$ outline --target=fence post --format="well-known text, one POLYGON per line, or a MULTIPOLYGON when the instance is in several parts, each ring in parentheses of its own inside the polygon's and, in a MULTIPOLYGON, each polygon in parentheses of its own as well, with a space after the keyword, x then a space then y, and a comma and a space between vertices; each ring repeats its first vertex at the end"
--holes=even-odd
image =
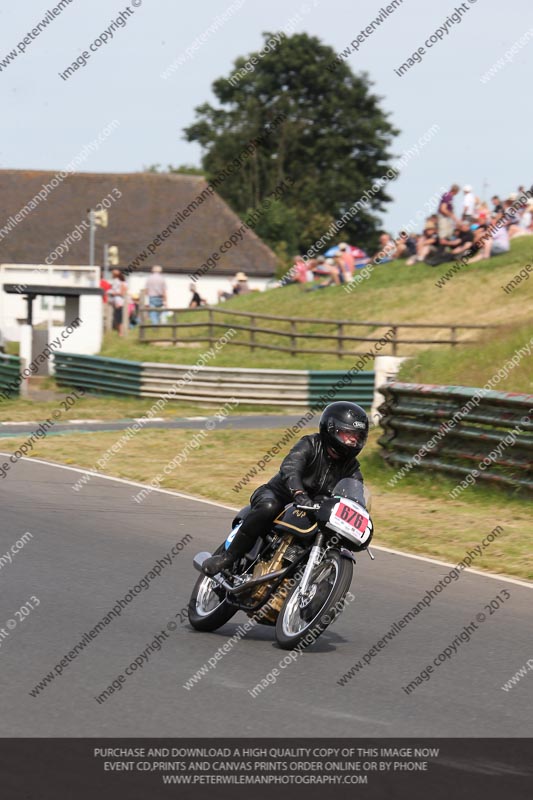
POLYGON ((293 319, 290 324, 291 336, 291 355, 294 356, 296 355, 297 343, 297 339, 294 335, 297 331, 297 324, 293 319))
POLYGON ((451 326, 450 331, 451 329, 451 346, 453 347, 457 345, 457 326, 451 326))
POLYGON ((337 332, 338 342, 338 356, 341 360, 344 354, 343 351, 344 343, 343 336, 344 328, 343 323, 338 322, 337 326, 338 330, 337 332))
POLYGON ((392 349, 392 354, 393 356, 397 356, 398 346, 398 340, 397 342, 398 334, 398 330, 399 326, 391 326, 392 332, 393 330, 392 349))
POLYGON ((178 330, 177 326, 178 320, 178 315, 177 311, 174 311, 173 314, 172 337, 174 346, 176 343, 177 345, 178 339, 178 330))
POLYGON ((213 310, 209 307, 208 312, 209 326, 209 330, 208 334, 209 342, 210 347, 212 347, 214 340, 213 314, 213 310))
POLYGON ((251 352, 253 352, 255 348, 255 316, 251 316, 253 317, 250 317, 250 346, 251 352))

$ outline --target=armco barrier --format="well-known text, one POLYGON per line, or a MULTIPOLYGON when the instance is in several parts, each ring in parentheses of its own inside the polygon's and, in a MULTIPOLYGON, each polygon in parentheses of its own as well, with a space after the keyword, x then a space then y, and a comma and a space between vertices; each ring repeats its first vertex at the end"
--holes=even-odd
POLYGON ((141 382, 142 364, 118 359, 110 359, 97 356, 81 355, 66 353, 55 353, 54 358, 54 364, 55 378, 59 384, 74 386, 99 393, 140 396, 141 392, 141 382))
MULTIPOLYGON (((236 397, 241 403, 303 407, 316 406, 327 393, 347 373, 340 371, 320 372, 314 371, 225 368, 145 362, 140 363, 107 358, 66 353, 57 353, 54 360, 56 380, 62 385, 74 386, 99 393, 127 395, 157 398, 166 395, 172 390, 173 399, 216 405, 236 397)), ((351 399, 369 409, 372 402, 374 372, 362 371, 350 376, 350 383, 335 390, 334 399, 351 399)))
MULTIPOLYGON (((375 376, 374 371, 360 371, 350 376, 350 383, 339 387, 335 394, 335 400, 350 400, 356 402, 366 409, 370 409, 373 400, 375 376)), ((346 373, 339 371, 309 371, 309 405, 312 406, 319 402, 324 395, 336 382, 341 380, 346 373)))
POLYGON ((21 368, 21 362, 18 356, 7 355, 0 353, 0 394, 3 392, 8 392, 10 396, 18 396, 20 392, 20 383, 19 379, 21 368))
POLYGON ((381 418, 380 424, 384 432, 379 440, 383 448, 383 456, 389 464, 405 468, 435 470, 458 476, 465 476, 477 471, 475 479, 533 489, 533 395, 482 390, 477 388, 412 384, 393 382, 379 388, 386 401, 380 406, 381 418))

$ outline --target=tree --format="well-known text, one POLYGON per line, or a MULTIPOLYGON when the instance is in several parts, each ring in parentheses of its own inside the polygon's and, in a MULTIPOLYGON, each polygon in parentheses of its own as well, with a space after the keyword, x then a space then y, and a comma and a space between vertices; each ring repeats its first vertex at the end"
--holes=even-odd
POLYGON ((187 174, 191 175, 204 176, 205 172, 203 169, 192 165, 182 165, 175 167, 169 163, 164 171, 161 167, 161 164, 157 163, 149 166, 143 166, 143 172, 158 174, 166 173, 169 174, 187 174))
MULTIPOLYGON (((213 179, 237 158, 241 165, 215 187, 236 212, 243 216, 250 207, 258 207, 282 180, 290 178, 293 182, 282 198, 283 204, 291 211, 298 228, 298 246, 305 250, 314 243, 319 221, 337 220, 388 170, 391 157, 388 149, 397 131, 388 120, 388 115, 380 106, 380 98, 371 92, 372 84, 366 73, 355 75, 344 60, 332 67, 337 54, 316 37, 301 33, 287 37, 283 33, 278 47, 260 58, 257 52, 237 59, 232 75, 240 68, 242 77, 239 81, 220 78, 212 86, 219 105, 215 107, 207 103, 196 108, 197 120, 184 130, 186 140, 200 143, 203 150, 202 162, 207 179, 213 179), (241 69, 254 58, 256 63, 253 72, 241 69), (250 152, 250 142, 259 138, 261 143, 250 152)), ((382 185, 371 198, 366 210, 362 208, 329 243, 346 239, 363 246, 375 243, 379 214, 390 199, 382 185)), ((273 33, 264 33, 265 40, 274 37, 273 33)), ((269 230, 263 233, 267 239, 272 238, 269 230)))

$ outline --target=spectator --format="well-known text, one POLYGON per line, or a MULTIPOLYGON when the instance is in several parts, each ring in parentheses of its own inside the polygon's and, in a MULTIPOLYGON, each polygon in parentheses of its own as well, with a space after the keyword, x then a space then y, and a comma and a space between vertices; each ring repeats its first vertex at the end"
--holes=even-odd
POLYGON ((100 287, 103 291, 103 304, 107 304, 108 300, 108 296, 107 294, 108 292, 111 288, 111 283, 102 277, 99 284, 100 287))
POLYGON ((189 308, 198 308, 203 305, 206 305, 206 301, 199 294, 196 288, 196 284, 192 282, 189 286, 189 290, 190 290, 192 294, 191 299, 189 303, 189 308))
POLYGON ((218 297, 219 301, 227 300, 235 296, 249 293, 251 290, 248 283, 248 278, 244 272, 238 272, 232 284, 232 291, 230 292, 219 290, 218 293, 218 297))
POLYGON ((341 257, 342 267, 342 273, 343 273, 345 282, 348 283, 352 278, 355 267, 355 259, 348 244, 343 242, 339 244, 339 252, 341 257))
POLYGON ((309 281, 309 277, 308 273, 309 271, 308 266, 303 258, 298 254, 294 259, 294 263, 291 271, 293 276, 293 282, 303 284, 309 281))
POLYGON ((494 195, 491 199, 491 201, 493 205, 493 214, 497 214, 498 215, 503 213, 504 212, 504 208, 500 199, 497 195, 494 195))
POLYGON ((113 309, 112 328, 117 331, 119 336, 123 336, 123 309, 126 301, 127 287, 125 275, 118 269, 113 269, 112 274, 111 288, 108 292, 108 298, 113 309))
POLYGON ((247 275, 241 271, 236 274, 235 278, 234 289, 234 293, 237 295, 246 294, 251 292, 248 282, 247 275))
POLYGON ((138 293, 132 295, 128 308, 129 322, 129 327, 131 328, 136 327, 139 323, 139 302, 140 298, 138 293))
POLYGON ((491 257, 509 252, 510 248, 509 233, 504 225, 499 228, 494 228, 491 232, 490 236, 486 236, 488 229, 483 229, 480 225, 480 233, 477 239, 479 253, 470 260, 471 264, 491 257), (480 239, 486 239, 482 242, 480 239), (484 236, 481 233, 483 230, 484 236))
POLYGON ((475 219, 476 198, 470 185, 466 185, 463 190, 464 194, 463 201, 463 206, 462 219, 471 222, 475 219))
POLYGON ((506 228, 510 238, 520 234, 520 229, 519 224, 520 218, 514 203, 516 199, 512 194, 509 199, 504 201, 503 206, 504 206, 503 221, 504 225, 506 228))
POLYGON ((326 259, 322 256, 317 257, 317 263, 313 271, 314 277, 319 278, 323 276, 324 280, 317 284, 305 290, 308 291, 313 291, 326 288, 333 285, 339 285, 342 283, 341 276, 341 271, 335 259, 331 258, 326 259))
POLYGON ((530 234, 533 221, 533 202, 531 199, 527 204, 522 214, 519 225, 524 234, 530 234))
POLYGON ((396 258, 396 244, 390 235, 386 233, 382 233, 379 238, 380 249, 373 258, 374 263, 389 263, 396 258))
POLYGON ((480 225, 484 224, 488 221, 489 215, 489 211, 488 206, 486 202, 479 202, 476 211, 476 217, 477 221, 480 225))
MULTIPOLYGON (((167 289, 166 282, 162 275, 162 266, 153 266, 151 271, 152 273, 146 281, 145 292, 148 299, 148 306, 153 309, 160 309, 167 306, 167 289)), ((160 324, 161 312, 153 310, 149 312, 151 325, 156 325, 160 324)))
POLYGON ((453 184, 448 192, 444 193, 440 200, 438 212, 438 234, 441 239, 449 239, 453 234, 456 224, 458 220, 454 213, 453 202, 454 197, 459 191, 459 185, 453 184))
POLYGON ((351 279, 351 275, 348 276, 348 278, 346 277, 345 266, 342 254, 339 252, 327 261, 332 260, 335 266, 341 283, 348 283, 351 279))
POLYGON ((401 231, 395 243, 396 247, 396 254, 398 258, 404 257, 409 259, 416 256, 417 239, 416 236, 410 235, 405 231, 401 231))
POLYGON ((460 223, 455 235, 454 241, 450 243, 451 249, 451 253, 455 256, 463 256, 468 254, 472 249, 474 242, 474 232, 472 231, 470 222, 465 219, 460 222, 460 223))
POLYGON ((417 244, 417 250, 416 257, 412 257, 407 261, 407 265, 411 265, 417 262, 424 262, 425 260, 430 254, 435 253, 439 245, 439 239, 435 225, 429 224, 425 229, 423 233, 419 238, 417 244))
POLYGON ((333 258, 327 259, 323 256, 319 256, 316 260, 316 264, 313 270, 314 277, 319 278, 323 277, 328 279, 317 287, 313 288, 325 288, 333 284, 340 285, 341 282, 338 268, 333 258))

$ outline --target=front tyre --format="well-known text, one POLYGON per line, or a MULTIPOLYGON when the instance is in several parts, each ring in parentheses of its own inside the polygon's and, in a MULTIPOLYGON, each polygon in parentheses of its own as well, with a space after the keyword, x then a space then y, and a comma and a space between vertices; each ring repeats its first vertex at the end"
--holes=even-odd
MULTIPOLYGON (((216 630, 230 620, 236 613, 238 608, 230 603, 225 599, 226 593, 211 577, 201 575, 195 585, 188 606, 188 616, 191 626, 197 630, 205 632, 216 630)), ((215 554, 222 552, 224 544, 216 550, 215 554)))
POLYGON ((344 599, 349 589, 353 574, 353 561, 345 558, 336 550, 332 550, 314 570, 311 577, 309 598, 301 601, 299 584, 295 586, 288 596, 277 618, 275 635, 280 648, 291 650, 297 647, 307 647, 317 639, 335 619, 343 609, 344 599))

